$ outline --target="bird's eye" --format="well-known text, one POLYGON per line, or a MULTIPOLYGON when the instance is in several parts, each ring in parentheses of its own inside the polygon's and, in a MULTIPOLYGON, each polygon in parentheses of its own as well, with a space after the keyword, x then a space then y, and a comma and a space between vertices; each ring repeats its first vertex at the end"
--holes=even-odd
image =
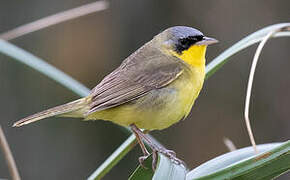
POLYGON ((196 36, 195 37, 195 38, 197 42, 202 40, 204 36, 200 35, 196 36))
POLYGON ((189 47, 197 42, 202 40, 203 38, 203 36, 202 35, 198 35, 196 36, 189 36, 185 38, 179 39, 179 43, 178 43, 176 48, 178 52, 182 52, 183 50, 187 50, 189 47))
POLYGON ((199 36, 189 36, 185 38, 180 39, 180 44, 185 45, 190 45, 194 44, 199 41, 200 41, 204 38, 203 37, 202 35, 197 35, 199 36))
POLYGON ((184 38, 180 40, 180 42, 183 46, 184 45, 188 42, 188 39, 186 38, 184 38))

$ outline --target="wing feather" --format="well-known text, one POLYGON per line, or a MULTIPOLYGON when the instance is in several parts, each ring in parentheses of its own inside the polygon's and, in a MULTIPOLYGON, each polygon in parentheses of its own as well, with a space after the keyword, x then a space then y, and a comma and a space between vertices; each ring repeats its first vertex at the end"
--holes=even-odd
POLYGON ((170 83, 175 80, 178 76, 182 74, 182 67, 178 59, 173 57, 170 57, 162 53, 158 50, 153 48, 149 51, 142 48, 134 53, 125 60, 117 69, 107 76, 93 89, 91 93, 92 97, 92 102, 90 106, 90 110, 88 114, 120 105, 133 100, 144 95, 154 89, 162 88, 170 83))

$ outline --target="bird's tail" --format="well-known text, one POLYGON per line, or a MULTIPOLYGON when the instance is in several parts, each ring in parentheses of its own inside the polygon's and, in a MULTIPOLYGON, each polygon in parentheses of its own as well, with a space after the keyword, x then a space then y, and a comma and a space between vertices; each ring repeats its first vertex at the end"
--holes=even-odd
POLYGON ((83 117, 82 109, 83 111, 87 106, 88 102, 87 98, 82 98, 72 102, 54 107, 37 113, 22 119, 18 121, 13 124, 13 127, 18 127, 46 118, 54 116, 64 116, 79 117, 83 117))

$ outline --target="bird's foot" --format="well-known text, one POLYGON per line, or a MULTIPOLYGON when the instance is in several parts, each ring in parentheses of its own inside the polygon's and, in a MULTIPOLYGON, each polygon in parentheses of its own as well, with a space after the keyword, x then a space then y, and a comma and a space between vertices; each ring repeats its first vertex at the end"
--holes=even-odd
MULTIPOLYGON (((173 162, 176 164, 180 165, 180 164, 186 167, 186 166, 185 162, 180 159, 176 157, 176 153, 174 151, 166 149, 167 148, 160 147, 156 145, 153 145, 149 147, 152 149, 152 167, 153 171, 155 171, 157 167, 158 159, 158 153, 160 153, 167 157, 168 158, 173 162)), ((144 168, 147 168, 144 166, 144 162, 149 156, 150 155, 146 155, 139 157, 139 161, 140 165, 144 168)))
POLYGON ((158 153, 160 153, 164 155, 170 159, 175 163, 179 165, 180 164, 186 166, 184 162, 176 157, 176 153, 174 152, 175 151, 169 150, 161 146, 154 143, 152 139, 141 131, 136 125, 132 124, 133 125, 130 125, 132 130, 136 136, 137 140, 140 145, 141 148, 144 155, 139 158, 140 165, 145 168, 144 164, 144 160, 149 156, 149 154, 142 140, 144 140, 152 150, 152 169, 155 171, 158 161, 158 153))
MULTIPOLYGON (((157 166, 158 158, 157 152, 155 151, 153 151, 152 154, 152 167, 153 171, 155 171, 157 166)), ((147 169, 148 168, 144 165, 144 161, 151 155, 145 155, 140 157, 139 156, 139 160, 138 158, 140 164, 143 168, 147 169)))
POLYGON ((139 159, 139 163, 143 168, 147 169, 148 168, 144 165, 144 161, 149 157, 149 155, 146 155, 139 157, 138 161, 139 159))
POLYGON ((152 151, 156 153, 158 152, 164 155, 174 162, 175 163, 179 165, 179 164, 183 164, 181 165, 186 166, 186 164, 180 159, 176 157, 176 153, 172 150, 169 150, 165 148, 157 146, 153 146, 152 148, 151 146, 152 151))

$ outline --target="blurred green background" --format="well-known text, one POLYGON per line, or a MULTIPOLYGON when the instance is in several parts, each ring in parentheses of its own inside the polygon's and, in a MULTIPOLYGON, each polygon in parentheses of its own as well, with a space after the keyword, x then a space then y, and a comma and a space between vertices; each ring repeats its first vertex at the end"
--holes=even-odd
MULTIPOLYGON (((265 26, 290 20, 289 1, 285 0, 275 1, 253 1, 249 0, 237 1, 222 0, 218 1, 176 0, 169 1, 165 0, 111 0, 109 9, 50 27, 13 40, 11 42, 46 60, 86 85, 92 88, 107 74, 119 65, 121 61, 161 31, 170 26, 181 25, 191 26, 199 29, 207 35, 219 39, 220 43, 208 48, 207 61, 211 60, 228 47, 245 36, 265 26)), ((105 121, 83 122, 78 119, 62 118, 52 118, 20 128, 11 128, 12 123, 21 118, 44 109, 79 98, 73 93, 41 74, 5 56, 0 53, 0 87, 1 99, 0 104, 1 124, 4 129, 23 179, 85 179, 127 138, 128 134, 116 125, 105 121)), ((238 148, 250 145, 243 117, 244 100, 249 67, 255 51, 254 46, 236 55, 219 71, 206 81, 203 89, 189 117, 185 120, 165 130, 151 133, 167 147, 176 151, 179 157, 183 159, 192 168, 212 158, 228 151, 223 142, 223 137, 229 137, 238 148)), ((271 142, 286 141, 290 136, 289 108, 290 104, 290 56, 289 52, 290 42, 288 38, 278 38, 267 43, 262 53, 255 78, 253 89, 251 112, 251 117, 254 133, 258 144, 271 142)), ((28 0, 24 1, 12 0, 1 1, 0 12, 0 32, 5 32, 18 26, 58 12, 79 6, 94 1, 82 0, 47 1, 41 0, 28 0)), ((137 165, 141 151, 139 147, 128 154, 104 179, 126 179, 137 165)), ((1 152, 0 157, 0 177, 9 177, 7 166, 1 152)), ((287 174, 280 179, 289 179, 287 174)))

